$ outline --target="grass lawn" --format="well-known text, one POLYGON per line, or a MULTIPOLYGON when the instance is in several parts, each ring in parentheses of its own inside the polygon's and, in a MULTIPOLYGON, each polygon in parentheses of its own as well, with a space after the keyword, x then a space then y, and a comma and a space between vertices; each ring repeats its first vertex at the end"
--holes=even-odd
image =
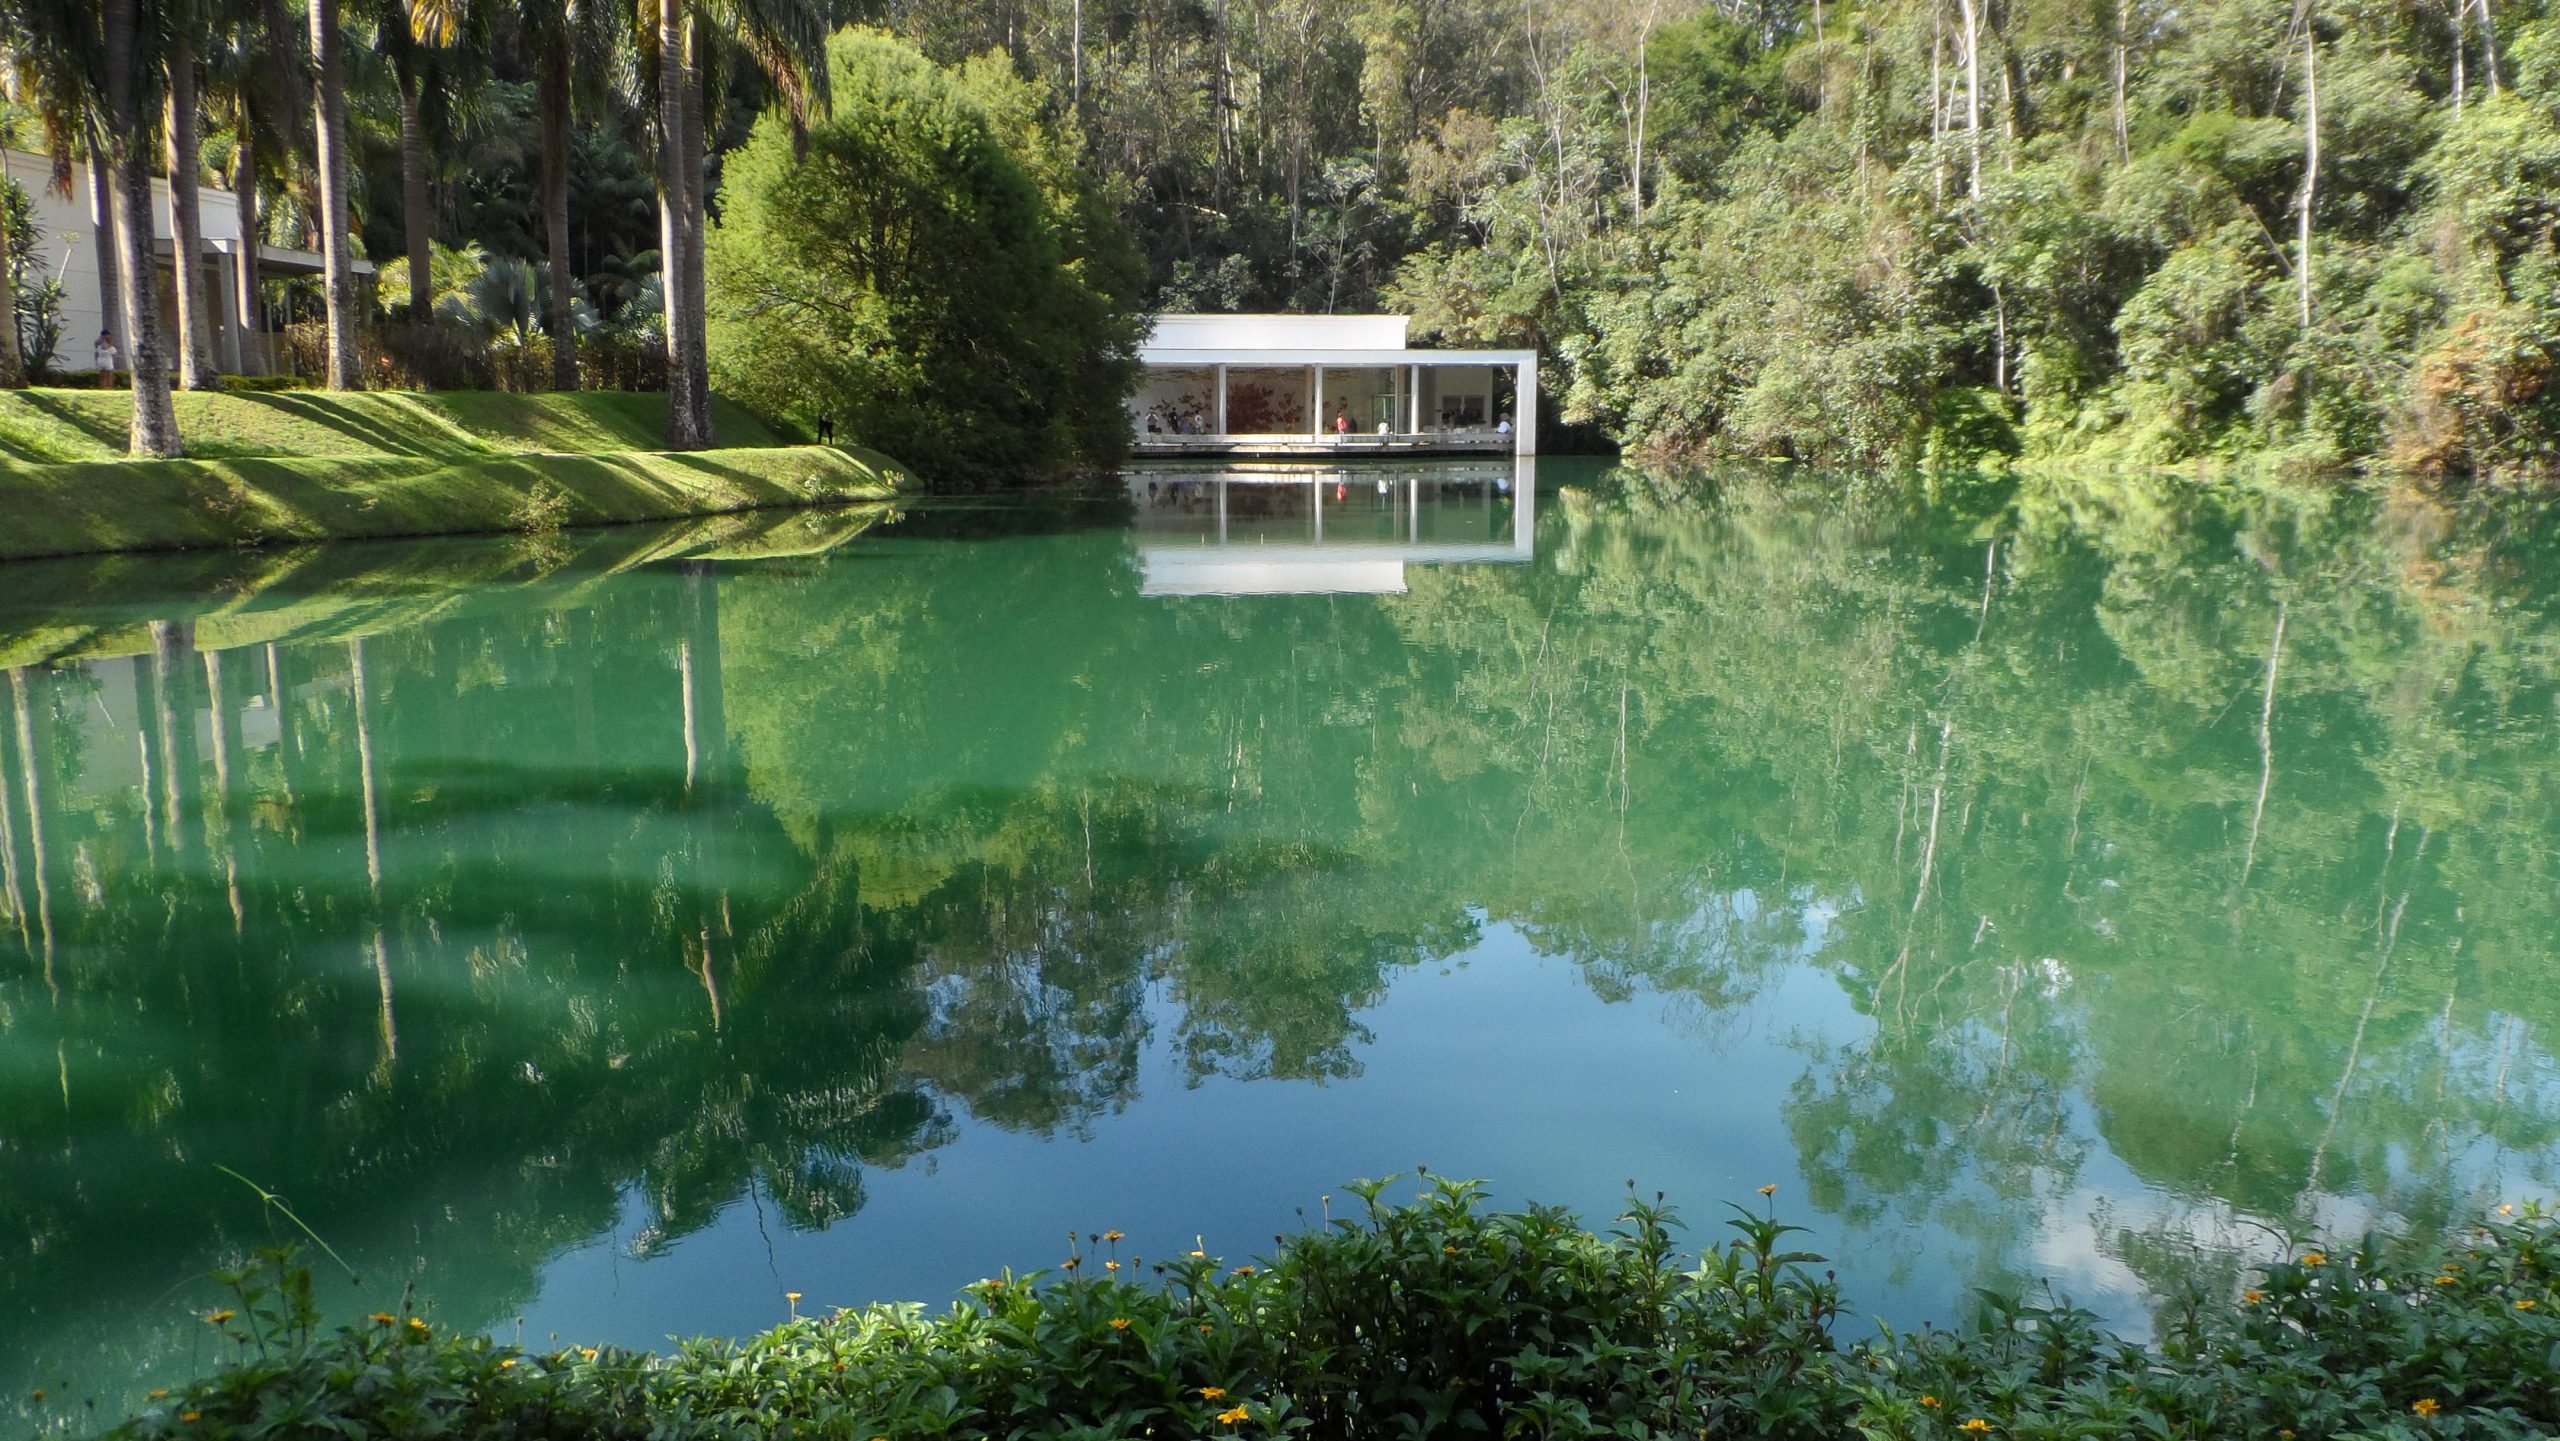
POLYGON ((716 433, 728 448, 692 453, 661 453, 665 397, 636 393, 328 392, 182 393, 175 397, 187 458, 167 461, 122 458, 131 400, 124 392, 32 388, 0 394, 0 560, 109 551, 508 531, 674 518, 773 506, 888 498, 906 478, 894 461, 856 447, 795 446, 733 405, 715 401, 716 433))

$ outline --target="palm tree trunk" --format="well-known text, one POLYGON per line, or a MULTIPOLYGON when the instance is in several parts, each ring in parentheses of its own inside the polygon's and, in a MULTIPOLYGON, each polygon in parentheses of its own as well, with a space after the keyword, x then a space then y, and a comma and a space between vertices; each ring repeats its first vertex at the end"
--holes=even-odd
POLYGON ((549 312, 547 323, 552 345, 552 383, 554 390, 575 390, 580 386, 572 308, 567 171, 570 124, 571 44, 564 15, 562 29, 543 58, 539 102, 542 132, 541 198, 548 256, 549 312))
POLYGON ((676 450, 704 449, 711 443, 707 394, 707 356, 697 300, 701 293, 701 258, 697 248, 702 155, 698 143, 694 23, 687 0, 657 0, 661 227, 668 375, 667 445, 676 450))
MULTIPOLYGON (((99 282, 101 327, 111 331, 123 324, 120 281, 116 257, 114 209, 112 196, 115 185, 105 137, 93 114, 87 118, 88 173, 94 262, 99 282)), ((72 337, 75 342, 86 337, 72 337)))
POLYGON ((183 454, 169 391, 169 375, 160 340, 155 290, 149 179, 144 146, 148 131, 140 96, 142 76, 138 0, 105 0, 103 15, 106 127, 112 134, 112 205, 126 347, 133 379, 129 451, 137 456, 174 457, 183 454))
POLYGON ((13 269, 4 244, 0 244, 0 388, 21 388, 27 384, 27 373, 16 321, 16 293, 13 269))
POLYGON ((240 244, 231 279, 235 289, 236 323, 241 331, 241 368, 245 373, 255 365, 262 370, 264 365, 252 358, 247 338, 261 331, 262 300, 259 278, 259 247, 263 229, 253 143, 253 126, 249 108, 244 104, 238 112, 238 132, 231 181, 238 217, 240 244))
POLYGON ((171 203, 171 235, 179 334, 179 385, 188 390, 218 390, 221 381, 214 355, 214 314, 203 279, 203 231, 199 193, 202 152, 196 77, 196 16, 194 4, 180 0, 170 15, 165 124, 171 203))
POLYGON ((395 64, 398 99, 404 239, 408 268, 409 321, 414 324, 427 321, 433 304, 431 238, 426 152, 421 123, 417 80, 411 63, 395 64))
POLYGON ((314 112, 327 321, 326 387, 332 390, 358 389, 356 292, 353 270, 347 143, 349 138, 340 19, 340 0, 309 0, 309 19, 316 77, 314 112))

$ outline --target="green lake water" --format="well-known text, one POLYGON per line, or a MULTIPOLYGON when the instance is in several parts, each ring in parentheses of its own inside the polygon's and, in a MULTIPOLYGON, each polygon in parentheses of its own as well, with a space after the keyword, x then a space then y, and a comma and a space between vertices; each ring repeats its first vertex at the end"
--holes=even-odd
POLYGON ((1835 1262, 1863 1326, 1959 1319, 1974 1286, 2052 1287, 2136 1335, 2168 1287, 2221 1283, 2291 1226, 2439 1225, 2478 1203, 2551 1193, 2560 1152, 2560 531, 2535 504, 2123 479, 1954 490, 1654 478, 1549 460, 1530 487, 1506 467, 1354 471, 1276 482, 1157 470, 1116 499, 976 503, 500 541, 19 565, 0 582, 0 1395, 42 1386, 110 1408, 218 1359, 207 1270, 271 1235, 239 1173, 279 1193, 356 1268, 320 1292, 341 1318, 419 1298, 438 1321, 544 1345, 746 1333, 820 1306, 918 1298, 1060 1258, 1068 1231, 1118 1228, 1146 1256, 1203 1244, 1239 1260, 1316 1217, 1344 1179, 1431 1167, 1606 1222, 1628 1181, 1681 1203, 1699 1239, 1763 1184, 1835 1262))

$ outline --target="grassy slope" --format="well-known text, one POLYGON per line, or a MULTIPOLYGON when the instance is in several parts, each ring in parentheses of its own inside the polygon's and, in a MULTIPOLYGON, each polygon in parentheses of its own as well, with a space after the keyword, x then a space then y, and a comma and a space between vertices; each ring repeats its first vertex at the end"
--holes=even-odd
POLYGON ((0 393, 0 560, 92 552, 517 530, 532 524, 580 525, 669 518, 822 500, 885 499, 903 478, 893 461, 859 449, 792 446, 733 405, 717 405, 717 433, 733 448, 695 454, 653 454, 662 434, 665 397, 651 394, 321 393, 182 394, 176 399, 189 457, 178 461, 120 460, 130 398, 115 391, 35 390, 0 393), (554 506, 527 507, 538 484, 557 496, 554 506))

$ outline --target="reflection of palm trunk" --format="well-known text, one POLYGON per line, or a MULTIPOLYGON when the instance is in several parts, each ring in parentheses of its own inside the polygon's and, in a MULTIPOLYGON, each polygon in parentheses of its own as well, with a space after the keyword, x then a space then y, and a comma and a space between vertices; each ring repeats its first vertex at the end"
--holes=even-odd
MULTIPOLYGON (((686 798, 689 810, 720 794, 725 780, 728 749, 724 702, 716 570, 709 561, 680 562, 682 589, 679 599, 679 661, 683 711, 686 798)), ((721 812, 696 810, 691 818, 692 890, 700 907, 698 975, 707 995, 715 1032, 724 1023, 724 1004, 717 977, 717 938, 727 935, 728 919, 725 895, 715 904, 710 898, 722 869, 717 849, 725 824, 721 812)))
POLYGON ((352 711, 357 743, 369 902, 372 922, 371 955, 379 992, 382 1056, 377 1075, 386 1082, 398 1053, 393 981, 384 930, 379 815, 376 794, 376 767, 369 722, 369 701, 362 640, 357 638, 347 641, 350 664, 352 711))
POLYGON ((683 583, 679 659, 682 688, 686 789, 692 792, 703 767, 709 767, 708 784, 716 785, 725 766, 727 753, 716 572, 709 561, 679 562, 683 583))
POLYGON ((22 772, 22 788, 25 798, 33 889, 44 977, 50 990, 54 982, 53 969, 55 942, 51 924, 47 858, 43 828, 39 755, 25 669, 20 667, 10 669, 15 734, 22 772))
POLYGON ((153 645, 151 665, 153 701, 151 723, 156 733, 162 827, 168 848, 174 853, 185 850, 184 820, 185 790, 196 773, 192 687, 193 626, 191 622, 153 621, 149 627, 153 645))
POLYGON ((232 757, 240 751, 240 737, 237 715, 227 698, 221 651, 203 652, 209 706, 214 794, 204 813, 208 851, 219 858, 225 872, 226 892, 236 937, 244 930, 245 919, 239 886, 236 854, 229 843, 232 757))

